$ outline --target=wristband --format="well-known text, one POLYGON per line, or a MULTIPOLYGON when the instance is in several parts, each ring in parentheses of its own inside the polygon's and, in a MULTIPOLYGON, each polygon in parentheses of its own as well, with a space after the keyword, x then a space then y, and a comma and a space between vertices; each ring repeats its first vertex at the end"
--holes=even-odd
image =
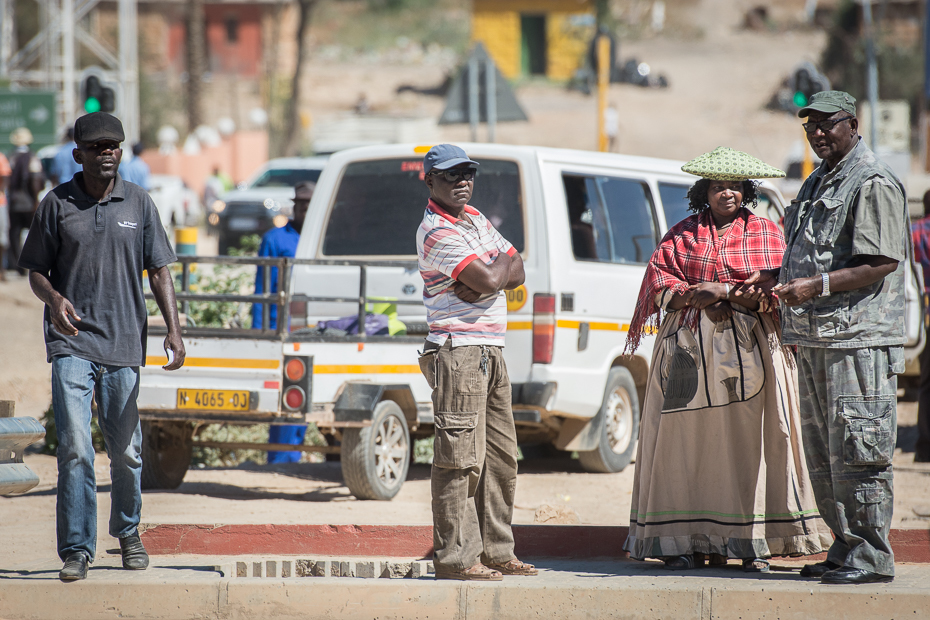
POLYGON ((830 296, 830 281, 828 272, 821 274, 822 280, 822 290, 818 297, 826 297, 830 296))
POLYGON ((731 285, 728 283, 724 283, 726 289, 726 293, 724 299, 728 299, 730 295, 731 289, 731 285))

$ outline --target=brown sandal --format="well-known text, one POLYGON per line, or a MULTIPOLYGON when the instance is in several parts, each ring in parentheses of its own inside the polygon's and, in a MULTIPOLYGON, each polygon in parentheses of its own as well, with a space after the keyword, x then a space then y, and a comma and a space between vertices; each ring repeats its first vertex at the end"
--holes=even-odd
POLYGON ((440 579, 470 581, 502 581, 502 573, 492 569, 479 562, 479 563, 467 569, 455 570, 442 569, 442 570, 437 569, 435 575, 435 579, 440 579))
POLYGON ((524 576, 533 576, 538 575, 538 571, 533 564, 525 563, 515 558, 505 563, 499 564, 490 563, 487 566, 500 572, 505 575, 524 576))

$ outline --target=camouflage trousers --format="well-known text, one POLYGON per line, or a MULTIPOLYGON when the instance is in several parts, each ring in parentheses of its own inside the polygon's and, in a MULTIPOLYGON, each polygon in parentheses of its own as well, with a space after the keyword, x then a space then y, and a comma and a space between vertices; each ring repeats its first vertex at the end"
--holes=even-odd
POLYGON ((851 349, 831 349, 800 346, 797 358, 800 389, 800 413, 802 437, 812 485, 820 514, 836 538, 828 553, 828 560, 837 564, 885 575, 894 575, 894 557, 888 538, 893 512, 893 482, 892 459, 896 436, 896 405, 897 373, 904 371, 903 350, 899 347, 886 347, 851 349))

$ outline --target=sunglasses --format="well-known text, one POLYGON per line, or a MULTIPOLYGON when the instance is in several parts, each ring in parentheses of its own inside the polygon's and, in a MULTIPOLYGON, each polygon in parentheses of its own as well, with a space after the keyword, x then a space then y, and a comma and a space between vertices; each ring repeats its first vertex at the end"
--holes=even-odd
POLYGON ((835 125, 841 122, 854 118, 852 115, 838 119, 829 119, 818 122, 806 122, 801 124, 806 133, 811 134, 815 132, 818 128, 825 134, 832 130, 835 125))
POLYGON ((430 172, 431 175, 444 178, 448 183, 456 183, 460 180, 471 181, 476 177, 477 169, 473 167, 468 168, 464 168, 430 172))

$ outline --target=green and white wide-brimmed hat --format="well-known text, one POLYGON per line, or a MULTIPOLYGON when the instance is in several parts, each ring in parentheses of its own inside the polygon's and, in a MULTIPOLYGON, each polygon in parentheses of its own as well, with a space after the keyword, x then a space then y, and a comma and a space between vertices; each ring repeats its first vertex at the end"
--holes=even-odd
POLYGON ((688 162, 681 167, 682 171, 707 179, 729 181, 739 181, 753 179, 782 178, 786 176, 784 171, 767 164, 749 154, 726 147, 718 147, 712 151, 704 154, 688 162))

